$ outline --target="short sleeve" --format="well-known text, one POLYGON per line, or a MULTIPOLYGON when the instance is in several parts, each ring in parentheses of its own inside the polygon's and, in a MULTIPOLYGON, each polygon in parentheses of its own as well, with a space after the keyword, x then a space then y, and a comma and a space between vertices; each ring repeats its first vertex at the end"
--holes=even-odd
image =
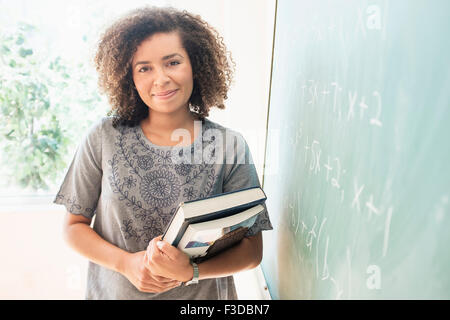
MULTIPOLYGON (((228 192, 251 187, 260 187, 260 184, 256 169, 248 146, 244 138, 238 134, 237 137, 237 144, 232 148, 227 147, 227 153, 232 152, 233 156, 226 155, 230 158, 234 159, 232 163, 226 163, 225 168, 226 168, 223 186, 223 192, 228 192)), ((252 236, 263 230, 272 230, 273 228, 268 215, 266 204, 264 203, 264 210, 258 216, 254 224, 247 232, 246 236, 252 236)))
POLYGON ((104 119, 92 125, 79 145, 60 188, 53 202, 56 204, 60 204, 65 206, 69 213, 82 215, 88 218, 93 218, 101 191, 102 169, 102 127, 104 119))

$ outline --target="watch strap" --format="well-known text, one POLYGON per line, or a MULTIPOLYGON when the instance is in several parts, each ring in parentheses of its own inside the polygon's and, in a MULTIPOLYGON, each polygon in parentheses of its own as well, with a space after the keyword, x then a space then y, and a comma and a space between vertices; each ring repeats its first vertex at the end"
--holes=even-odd
POLYGON ((199 272, 198 265, 194 262, 192 261, 190 262, 193 268, 193 278, 189 281, 184 284, 187 286, 193 284, 198 284, 199 280, 199 272))

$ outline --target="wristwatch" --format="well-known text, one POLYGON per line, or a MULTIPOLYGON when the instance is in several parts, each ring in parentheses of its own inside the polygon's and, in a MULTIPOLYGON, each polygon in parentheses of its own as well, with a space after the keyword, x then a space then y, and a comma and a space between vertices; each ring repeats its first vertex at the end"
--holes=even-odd
POLYGON ((193 284, 198 284, 199 280, 199 271, 198 266, 195 262, 191 261, 191 265, 193 266, 193 278, 191 280, 186 282, 185 285, 186 286, 193 284))

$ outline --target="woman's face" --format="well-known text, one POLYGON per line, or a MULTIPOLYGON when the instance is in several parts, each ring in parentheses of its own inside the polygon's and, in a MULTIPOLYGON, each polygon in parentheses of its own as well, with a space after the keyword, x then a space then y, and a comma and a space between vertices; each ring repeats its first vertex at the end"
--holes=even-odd
POLYGON ((187 105, 193 89, 193 79, 191 63, 187 52, 182 45, 181 39, 177 31, 169 33, 157 33, 144 40, 137 48, 132 60, 133 76, 134 83, 139 95, 146 105, 150 108, 150 112, 167 113, 173 113, 182 109, 188 110, 187 105))

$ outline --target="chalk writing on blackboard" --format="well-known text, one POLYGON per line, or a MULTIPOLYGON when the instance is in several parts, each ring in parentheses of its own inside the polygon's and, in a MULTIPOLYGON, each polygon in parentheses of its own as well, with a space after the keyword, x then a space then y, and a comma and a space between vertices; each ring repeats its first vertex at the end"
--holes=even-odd
POLYGON ((360 213, 361 209, 360 208, 360 203, 359 198, 365 186, 363 185, 359 186, 355 178, 354 180, 354 197, 351 206, 352 208, 356 207, 358 213, 360 213))
POLYGON ((367 277, 366 285, 369 290, 374 290, 374 289, 378 290, 381 289, 381 270, 379 266, 377 265, 369 265, 367 268, 367 274, 369 274, 368 279, 367 277))
POLYGON ((390 226, 392 216, 393 208, 391 207, 389 207, 386 217, 384 235, 383 248, 382 257, 385 257, 387 253, 388 247, 389 236, 390 226))
POLYGON ((344 117, 346 121, 351 121, 356 118, 357 106, 359 107, 359 119, 364 120, 366 116, 369 116, 368 122, 370 126, 380 127, 384 126, 381 120, 382 114, 382 98, 378 90, 373 90, 368 92, 360 92, 342 87, 337 81, 329 82, 320 82, 309 78, 304 84, 299 86, 302 88, 301 98, 303 102, 302 106, 317 107, 331 107, 332 114, 336 115, 339 122, 344 117), (322 87, 321 94, 323 98, 319 99, 318 87, 322 87), (328 98, 331 92, 332 98, 331 102, 328 98), (369 92, 370 100, 366 99, 369 92), (347 94, 346 97, 342 93, 347 94))

